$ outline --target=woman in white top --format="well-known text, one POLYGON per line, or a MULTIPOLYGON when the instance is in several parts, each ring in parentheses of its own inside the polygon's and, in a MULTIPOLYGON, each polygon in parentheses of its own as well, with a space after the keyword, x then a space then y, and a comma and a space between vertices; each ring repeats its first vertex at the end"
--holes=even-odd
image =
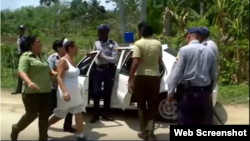
POLYGON ((67 41, 64 45, 66 53, 66 55, 59 60, 57 68, 58 75, 57 78, 58 85, 57 98, 57 106, 54 110, 54 114, 51 118, 49 122, 49 126, 64 118, 69 112, 75 115, 76 129, 77 131, 76 140, 82 140, 80 141, 86 140, 86 138, 83 133, 83 121, 82 112, 84 111, 83 104, 84 101, 79 89, 78 78, 80 72, 75 63, 73 60, 75 56, 76 56, 78 51, 78 47, 75 43, 74 41, 67 41))

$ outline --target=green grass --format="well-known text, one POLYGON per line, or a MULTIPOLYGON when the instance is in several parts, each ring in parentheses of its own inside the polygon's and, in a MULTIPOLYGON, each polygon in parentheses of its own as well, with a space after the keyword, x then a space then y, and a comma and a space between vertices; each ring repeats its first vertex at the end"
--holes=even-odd
POLYGON ((218 101, 223 104, 249 104, 249 86, 244 84, 240 85, 233 85, 223 86, 219 86, 219 90, 218 101))

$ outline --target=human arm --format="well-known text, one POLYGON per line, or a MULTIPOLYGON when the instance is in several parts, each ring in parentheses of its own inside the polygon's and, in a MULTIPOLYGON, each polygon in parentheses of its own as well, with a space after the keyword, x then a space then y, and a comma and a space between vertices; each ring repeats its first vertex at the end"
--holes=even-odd
POLYGON ((132 81, 135 73, 138 68, 139 64, 140 64, 141 52, 139 47, 135 45, 134 46, 132 58, 133 58, 132 66, 131 66, 129 78, 128 83, 128 87, 129 91, 132 91, 132 81))
POLYGON ((162 59, 163 55, 162 50, 162 46, 160 44, 160 55, 158 61, 159 65, 163 64, 162 63, 162 59))
POLYGON ((215 87, 217 82, 218 68, 217 64, 217 60, 215 56, 213 56, 212 60, 212 64, 209 71, 211 80, 213 82, 212 87, 212 91, 215 87))
POLYGON ((48 57, 48 61, 50 69, 50 72, 49 72, 51 76, 56 76, 57 74, 57 72, 55 70, 56 65, 55 62, 56 64, 55 59, 56 59, 55 56, 52 55, 48 57))
POLYGON ((19 60, 18 69, 18 73, 21 78, 30 88, 35 89, 39 89, 37 85, 32 82, 27 73, 29 68, 29 57, 24 55, 22 55, 19 60))
POLYGON ((103 53, 101 51, 101 57, 105 59, 107 62, 112 63, 114 64, 118 62, 118 46, 116 42, 115 45, 113 45, 111 52, 111 56, 107 56, 103 53))
POLYGON ((65 85, 63 80, 64 78, 65 71, 66 71, 68 67, 67 64, 66 60, 62 59, 60 59, 57 66, 57 73, 58 71, 57 80, 58 84, 60 87, 63 93, 65 101, 69 101, 70 100, 69 97, 70 97, 65 85))
POLYGON ((178 54, 179 54, 177 59, 178 61, 174 64, 173 68, 169 77, 170 77, 170 80, 168 86, 168 97, 173 97, 175 92, 175 89, 180 81, 182 77, 184 68, 185 68, 185 53, 182 48, 181 48, 178 54))

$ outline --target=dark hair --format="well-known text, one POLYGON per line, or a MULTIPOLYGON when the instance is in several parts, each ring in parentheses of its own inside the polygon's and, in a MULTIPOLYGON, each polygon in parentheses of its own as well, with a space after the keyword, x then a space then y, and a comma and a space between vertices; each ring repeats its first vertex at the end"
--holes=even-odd
POLYGON ((63 42, 60 40, 55 40, 53 43, 52 47, 54 51, 58 52, 58 48, 63 46, 63 42))
POLYGON ((144 26, 149 25, 146 21, 143 21, 139 23, 138 26, 138 30, 141 31, 144 26))
POLYGON ((153 36, 153 27, 149 25, 144 25, 146 26, 142 27, 142 34, 141 32, 142 37, 146 37, 145 38, 153 36))
POLYGON ((31 35, 27 36, 25 43, 26 49, 28 51, 32 50, 31 49, 31 45, 34 44, 37 38, 37 36, 35 35, 31 35))
POLYGON ((67 41, 64 45, 66 52, 68 52, 70 47, 74 47, 75 42, 73 41, 67 41))

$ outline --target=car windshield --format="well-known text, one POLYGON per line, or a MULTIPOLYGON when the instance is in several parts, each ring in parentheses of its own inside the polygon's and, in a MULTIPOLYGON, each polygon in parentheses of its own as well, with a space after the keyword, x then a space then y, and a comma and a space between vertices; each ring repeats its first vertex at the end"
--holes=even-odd
POLYGON ((175 58, 177 56, 178 52, 172 49, 168 48, 164 50, 166 52, 174 56, 175 58))

